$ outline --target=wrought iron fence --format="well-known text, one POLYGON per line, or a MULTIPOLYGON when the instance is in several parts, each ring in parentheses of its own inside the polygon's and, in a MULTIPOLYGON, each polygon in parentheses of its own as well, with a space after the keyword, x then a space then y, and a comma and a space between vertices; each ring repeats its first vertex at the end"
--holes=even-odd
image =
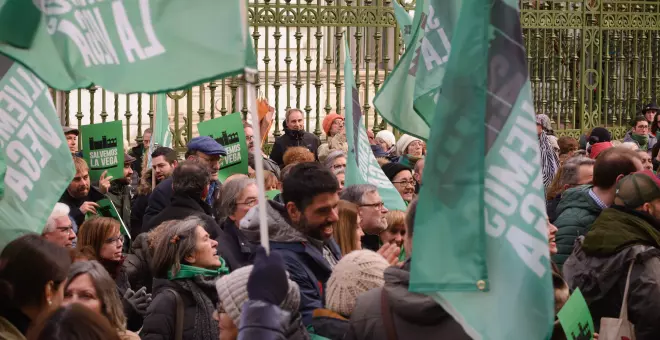
MULTIPOLYGON (((626 132, 628 120, 636 115, 644 104, 655 99, 660 89, 660 67, 658 58, 660 50, 659 1, 597 0, 556 1, 522 0, 521 17, 536 111, 548 114, 559 133, 577 137, 581 132, 596 126, 609 126, 618 139, 626 132)), ((393 15, 392 1, 400 1, 409 10, 414 9, 414 0, 252 0, 249 6, 249 23, 259 65, 259 90, 277 110, 270 139, 282 134, 281 123, 285 110, 292 107, 300 108, 305 112, 307 130, 321 136, 321 121, 328 112, 341 112, 343 108, 343 34, 347 36, 355 69, 355 76, 368 126, 376 130, 386 127, 373 108, 371 101, 403 51, 404 47, 393 15)), ((153 109, 149 94, 116 94, 94 87, 63 94, 63 123, 75 126, 102 121, 123 120, 126 129, 125 138, 129 141, 141 142, 143 130, 150 125, 153 109)), ((228 78, 170 93, 168 107, 176 146, 181 147, 195 134, 197 122, 233 112, 246 113, 244 83, 240 78, 228 78)))

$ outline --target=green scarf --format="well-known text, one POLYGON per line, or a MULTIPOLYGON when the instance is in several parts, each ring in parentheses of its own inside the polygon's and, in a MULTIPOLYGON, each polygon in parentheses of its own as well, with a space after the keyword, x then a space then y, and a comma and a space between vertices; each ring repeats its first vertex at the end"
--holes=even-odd
POLYGON ((208 277, 216 277, 225 274, 229 274, 229 269, 226 267, 224 259, 220 258, 221 265, 218 269, 214 270, 182 264, 178 272, 173 277, 172 273, 174 270, 168 272, 168 280, 186 279, 191 278, 195 276, 200 275, 208 277))
POLYGON ((632 132, 631 136, 634 141, 639 145, 641 151, 642 150, 647 150, 648 148, 649 135, 640 135, 633 133, 632 132))
POLYGON ((615 206, 603 210, 599 216, 591 226, 591 230, 587 233, 582 246, 583 250, 589 255, 597 255, 607 256, 618 252, 627 247, 638 244, 650 245, 660 249, 660 231, 651 225, 652 217, 646 216, 639 212, 625 209, 627 208, 615 206))

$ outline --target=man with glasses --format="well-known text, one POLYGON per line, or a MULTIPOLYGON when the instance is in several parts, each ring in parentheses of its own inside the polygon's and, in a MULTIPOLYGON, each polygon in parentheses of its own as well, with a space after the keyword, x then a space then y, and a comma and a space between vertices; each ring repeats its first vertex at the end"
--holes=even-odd
POLYGON ((341 199, 358 205, 358 213, 361 218, 360 225, 365 234, 361 240, 363 249, 369 249, 374 251, 378 251, 380 247, 380 240, 378 235, 383 231, 387 229, 387 224, 386 215, 388 210, 385 206, 376 186, 369 184, 359 184, 345 187, 341 194, 341 199))
POLYGON ((656 137, 652 136, 650 133, 650 127, 648 122, 644 116, 641 115, 634 118, 632 130, 627 133, 624 138, 624 142, 632 142, 638 145, 640 150, 647 151, 651 155, 653 148, 657 141, 656 137))
MULTIPOLYGON (((210 175, 210 184, 208 192, 203 201, 209 206, 212 206, 215 201, 219 196, 220 192, 220 183, 218 180, 218 172, 220 168, 221 157, 226 156, 226 151, 223 146, 210 137, 206 136, 192 138, 187 145, 188 149, 185 155, 186 160, 198 163, 206 168, 210 175)), ((168 178, 160 183, 153 191, 149 198, 149 202, 143 220, 143 225, 151 224, 148 221, 161 212, 165 207, 169 205, 173 194, 172 184, 174 179, 168 178)))
POLYGON ((74 240, 77 238, 73 228, 73 224, 71 219, 69 216, 70 209, 66 204, 60 203, 56 203, 54 208, 47 220, 44 228, 42 234, 43 237, 50 242, 66 248, 72 248, 74 245, 74 240))

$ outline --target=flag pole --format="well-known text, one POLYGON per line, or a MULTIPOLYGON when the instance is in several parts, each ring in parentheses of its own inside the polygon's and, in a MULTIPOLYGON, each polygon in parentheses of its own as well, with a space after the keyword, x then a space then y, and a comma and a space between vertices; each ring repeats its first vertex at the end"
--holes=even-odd
MULTIPOLYGON (((269 252, 269 240, 267 218, 266 210, 267 206, 265 193, 264 176, 263 157, 261 151, 261 145, 257 153, 255 153, 255 169, 257 180, 258 192, 258 206, 260 225, 260 242, 268 254, 269 252)), ((255 69, 246 67, 244 71, 245 80, 247 84, 248 110, 252 118, 253 134, 254 141, 261 141, 261 134, 257 109, 256 83, 258 71, 255 69)))
MULTIPOLYGON (((158 112, 158 99, 157 101, 158 95, 156 94, 152 96, 153 114, 151 124, 152 131, 152 135, 149 146, 147 158, 150 160, 146 166, 151 167, 151 146, 154 142, 154 134, 155 126, 157 121, 156 117, 158 112)), ((152 167, 152 193, 155 189, 156 185, 156 176, 152 167)))

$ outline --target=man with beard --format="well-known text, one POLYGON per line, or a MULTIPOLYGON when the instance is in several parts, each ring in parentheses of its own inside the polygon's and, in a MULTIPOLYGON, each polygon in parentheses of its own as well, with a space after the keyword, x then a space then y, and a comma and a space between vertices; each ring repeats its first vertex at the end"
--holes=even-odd
POLYGON ((304 128, 304 121, 303 112, 299 109, 293 108, 286 111, 284 126, 284 134, 276 139, 269 157, 281 167, 283 166, 283 155, 288 148, 294 146, 302 146, 308 148, 317 158, 317 150, 320 144, 319 138, 313 134, 305 131, 304 128))
POLYGON ((112 181, 106 196, 111 200, 125 225, 130 231, 130 222, 132 201, 131 188, 130 184, 131 184, 133 173, 132 165, 137 159, 126 153, 124 153, 124 158, 123 177, 112 181))
POLYGON ((634 326, 636 339, 657 339, 660 332, 660 311, 657 307, 660 302, 660 217, 660 180, 649 169, 624 176, 616 185, 616 192, 613 205, 603 210, 585 235, 578 238, 572 253, 563 266, 563 274, 571 289, 579 287, 587 302, 596 326, 603 317, 616 318, 620 315, 622 298, 627 294, 627 306, 628 319, 634 326))
POLYGON ((100 206, 96 202, 106 197, 102 192, 106 192, 110 185, 111 176, 106 177, 104 172, 99 182, 99 190, 91 186, 89 174, 89 168, 84 159, 77 157, 73 157, 73 161, 76 171, 75 176, 61 197, 59 202, 66 204, 70 210, 69 214, 75 223, 76 227, 81 225, 84 221, 85 213, 96 213, 96 209, 100 206))
POLYGON ((155 180, 156 186, 160 183, 171 176, 174 170, 178 166, 177 152, 169 147, 158 147, 151 153, 152 164, 152 168, 147 170, 141 177, 139 184, 137 188, 137 193, 132 204, 130 221, 131 229, 131 237, 134 239, 142 232, 143 220, 144 215, 148 206, 149 198, 153 189, 152 184, 152 176, 155 172, 156 179, 155 180))
MULTIPOLYGON (((336 242, 323 231, 334 224, 338 219, 338 183, 334 175, 327 169, 317 163, 301 163, 294 166, 283 181, 283 204, 273 201, 268 201, 267 211, 271 251, 280 253, 284 259, 291 279, 299 285, 301 298, 300 309, 305 326, 311 323, 313 311, 318 308, 323 308, 325 287, 335 265, 341 257, 341 252, 336 242)), ((259 208, 254 208, 241 220, 241 229, 251 242, 259 242, 259 208)))

